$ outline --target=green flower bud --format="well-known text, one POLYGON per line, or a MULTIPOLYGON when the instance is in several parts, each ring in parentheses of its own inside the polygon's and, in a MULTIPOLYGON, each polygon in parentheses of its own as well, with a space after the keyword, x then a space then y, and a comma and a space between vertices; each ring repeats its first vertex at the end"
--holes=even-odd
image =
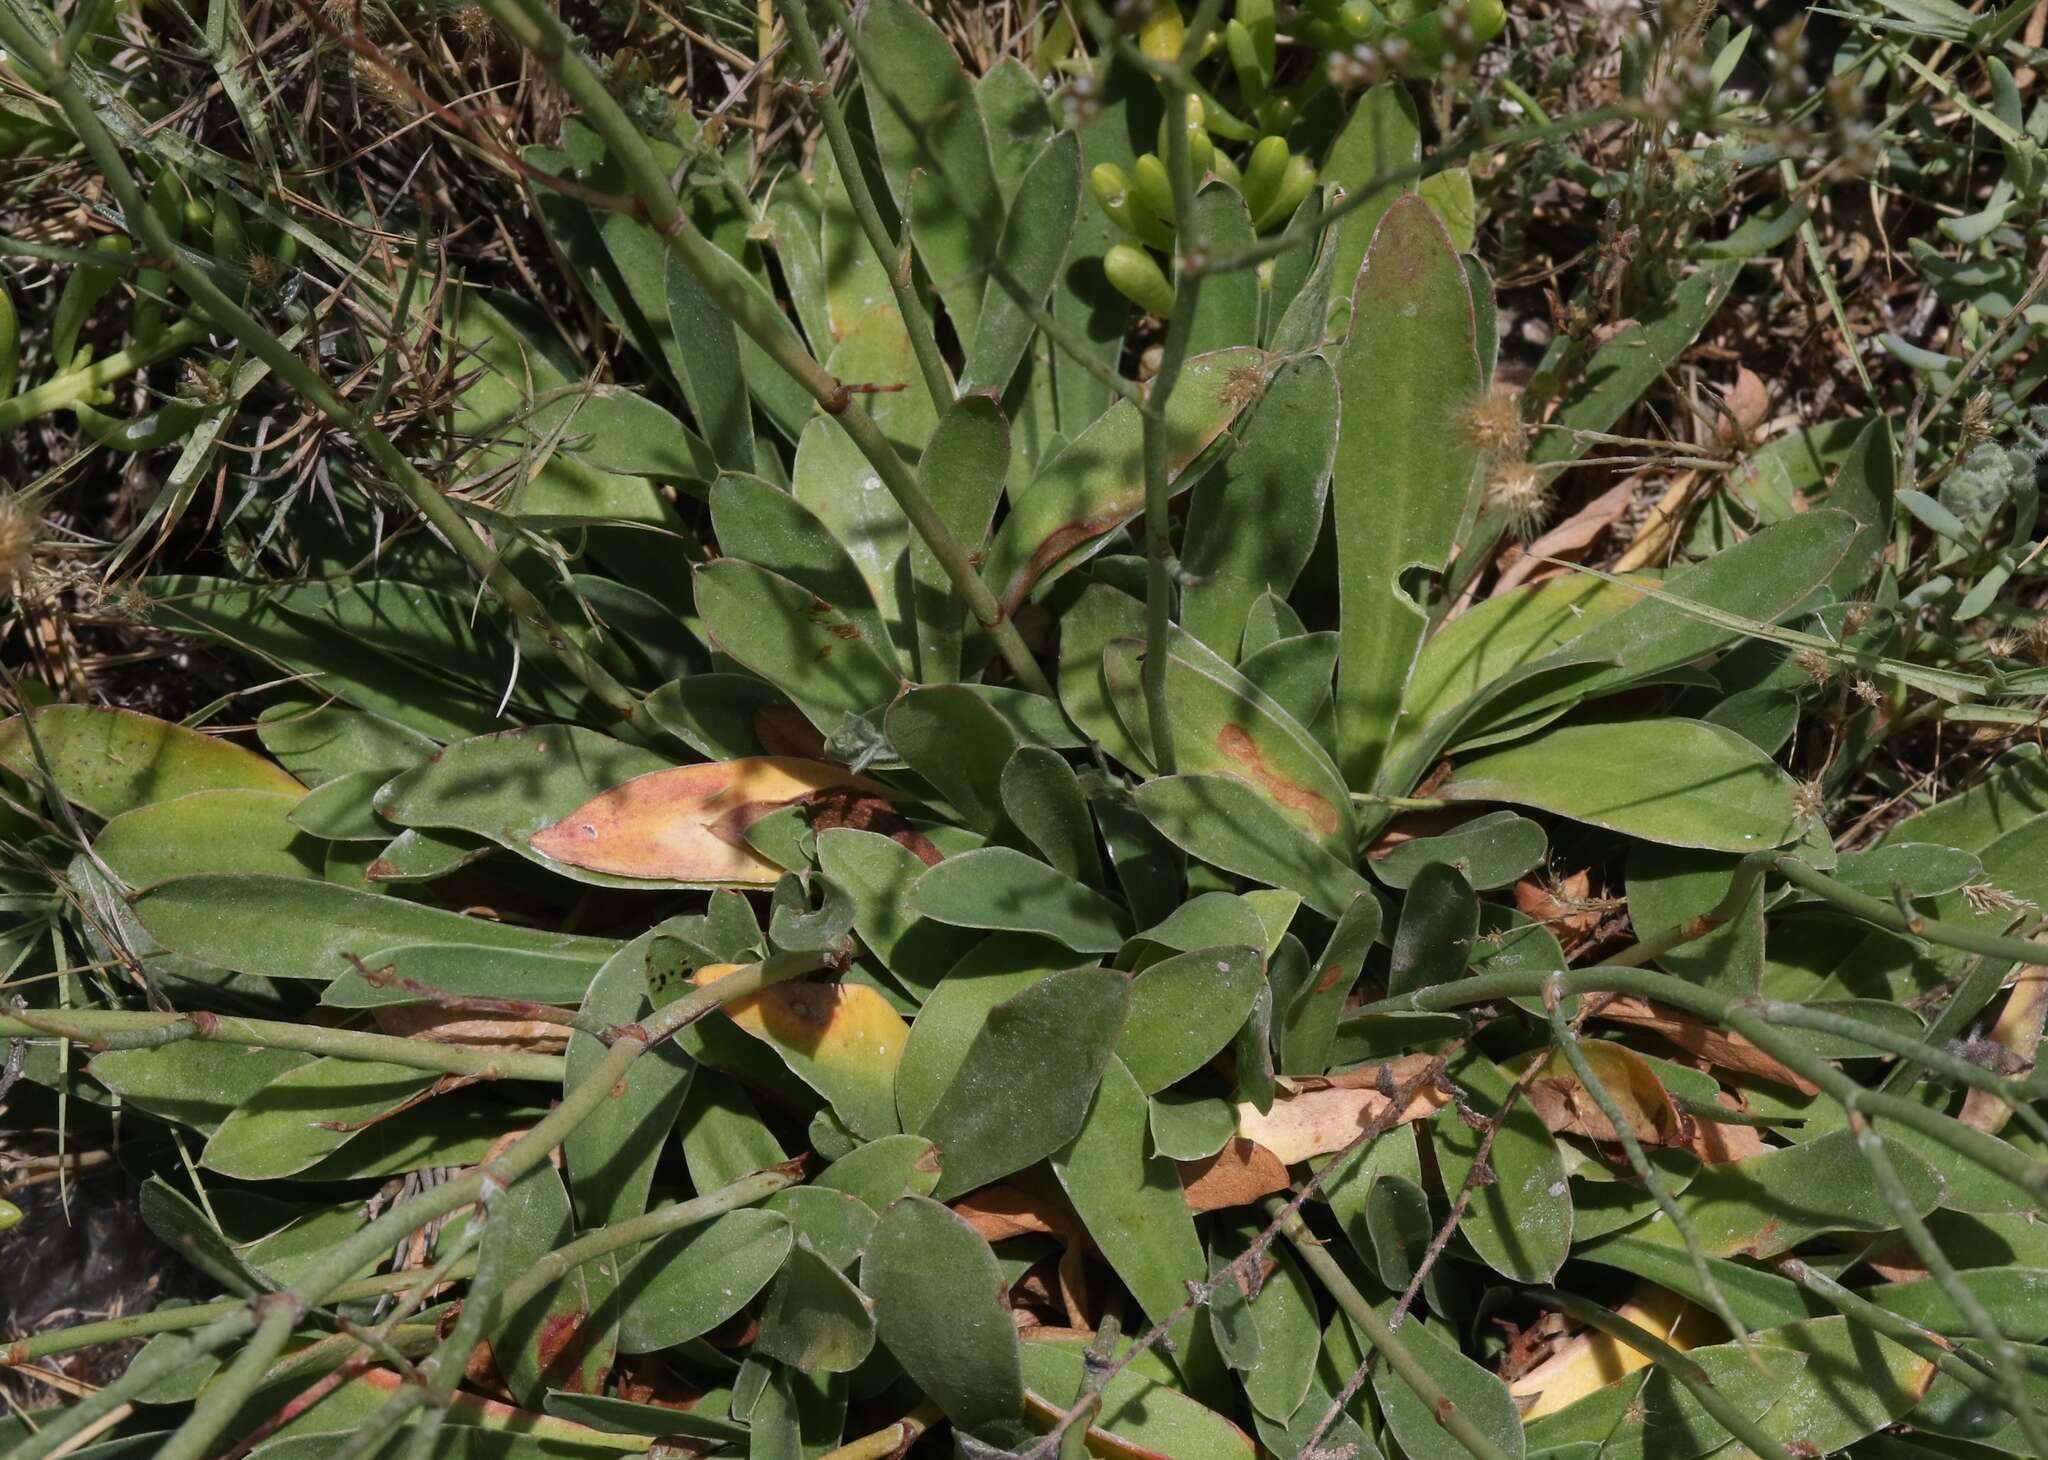
POLYGON ((1119 244, 1111 247, 1104 256, 1103 265, 1106 275, 1119 292, 1142 309, 1163 319, 1170 318, 1173 306, 1173 290, 1159 264, 1148 251, 1128 245, 1119 244))
POLYGON ((1296 155, 1289 159, 1279 184, 1268 207, 1254 215, 1254 227, 1261 231, 1284 224, 1307 196, 1316 183, 1316 168, 1306 156, 1296 155))
POLYGON ((1290 151, 1284 137, 1269 135, 1261 139, 1251 152, 1243 171, 1244 183, 1243 192, 1252 215, 1255 219, 1266 211, 1275 197, 1290 158, 1290 151))

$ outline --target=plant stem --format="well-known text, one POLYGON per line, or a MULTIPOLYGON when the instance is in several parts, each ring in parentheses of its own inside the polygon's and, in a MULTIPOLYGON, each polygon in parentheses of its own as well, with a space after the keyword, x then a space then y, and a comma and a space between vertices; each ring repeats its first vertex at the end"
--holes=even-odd
POLYGON ((2005 1402, 1999 1385, 1982 1356, 1954 1344, 1950 1339, 1871 1301, 1794 1257, 1780 1260, 1778 1271, 1835 1307, 1839 1312, 1931 1360, 1941 1371, 2003 1408, 2005 1402))
POLYGON ((1774 1460, 1791 1460, 1790 1453, 1777 1440, 1764 1433, 1757 1420, 1737 1409, 1712 1381, 1704 1369, 1670 1343, 1617 1313, 1573 1295, 1550 1289, 1529 1290, 1528 1296, 1616 1339, 1649 1358, 1661 1370, 1672 1375, 1692 1393, 1709 1415, 1754 1454, 1774 1460))
POLYGON ((637 1217, 586 1233, 548 1253, 506 1286, 499 1302, 502 1311, 515 1311, 581 1262, 711 1220, 732 1210, 754 1204, 797 1182, 798 1176, 788 1168, 776 1167, 746 1175, 704 1196, 668 1204, 637 1217))
POLYGON ((1845 1101, 1850 1132, 1899 1222, 1902 1234, 1927 1267, 1930 1276, 1956 1310, 1998 1359, 1996 1370, 2004 1406, 2014 1417, 2034 1454, 2048 1457, 2048 1434, 2027 1393, 2023 1361, 2016 1347, 2003 1335, 1991 1315, 1965 1283, 1922 1219, 1921 1211, 1905 1189, 1880 1135, 1859 1113, 1860 1100, 1845 1101))
MULTIPOLYGON (((464 1373, 467 1355, 484 1334, 495 1329, 501 1316, 519 1309, 583 1261, 721 1216, 725 1213, 760 1201, 798 1180, 791 1170, 776 1168, 747 1175, 711 1192, 587 1234, 546 1254, 497 1293, 469 1293, 449 1335, 418 1367, 425 1381, 398 1390, 372 1417, 365 1430, 386 1434, 423 1406, 432 1411, 410 1448, 423 1455, 433 1455, 434 1437, 464 1373)), ((374 1444, 363 1453, 376 1453, 374 1444)))
POLYGON ((38 74, 119 203, 128 226, 214 327, 235 337, 323 415, 356 438, 378 467, 511 613, 534 629, 570 672, 621 718, 631 719, 639 701, 559 627, 536 596, 512 572, 449 499, 425 479, 384 432, 336 393, 322 376, 223 291, 181 251, 145 197, 121 155, 120 147, 74 78, 69 60, 46 51, 10 7, 0 4, 0 45, 38 74))
POLYGON ((1141 679, 1155 771, 1162 776, 1175 774, 1177 760, 1167 690, 1174 582, 1167 407, 1186 360, 1207 257, 1197 214, 1197 190, 1188 138, 1187 108, 1190 92, 1187 67, 1196 57, 1220 7, 1211 0, 1200 7, 1185 33, 1176 65, 1160 68, 1159 79, 1166 103, 1167 169, 1175 206, 1175 297, 1158 368, 1147 388, 1142 424, 1147 570, 1146 650, 1141 679))
POLYGON ((297 1303, 281 1294, 258 1300, 263 1312, 251 1339, 230 1366, 202 1390, 187 1420, 156 1452, 157 1460, 203 1460, 213 1441, 227 1425, 287 1343, 301 1313, 297 1303))
POLYGON ((2027 965, 2048 966, 2048 950, 2037 944, 1947 922, 1908 915, 1894 903, 1850 888, 1790 855, 1777 857, 1774 868, 1791 882, 1863 920, 1891 932, 1964 951, 2027 965))
POLYGON ((84 1010, 62 1013, 19 1010, 0 1017, 0 1039, 43 1036, 69 1039, 97 1051, 156 1048, 188 1040, 300 1051, 483 1079, 520 1079, 559 1084, 565 1076, 562 1056, 446 1045, 375 1033, 201 1013, 186 1014, 112 1010, 84 1010))
POLYGON ((1761 1017, 1774 1024, 1836 1035, 1911 1061, 2000 1100, 2039 1137, 2048 1141, 2048 1125, 2033 1108, 2022 1085, 1925 1041, 1897 1034, 1890 1030, 1823 1009, 1776 1001, 1763 1001, 1757 1008, 1761 1017))
MULTIPOLYGON (((299 1312, 326 1301, 350 1276, 422 1225, 506 1187, 542 1161, 607 1100, 641 1054, 723 1005, 827 965, 824 954, 781 954, 741 968, 666 1005, 616 1041, 583 1079, 565 1092, 559 1104, 502 1153, 472 1171, 402 1202, 333 1246, 290 1291, 260 1300, 265 1306, 289 1299, 299 1312)), ((236 1341, 257 1327, 257 1304, 243 1304, 194 1336, 154 1346, 116 1380, 54 1418, 7 1453, 1 1460, 43 1460, 73 1435, 183 1365, 236 1341)), ((234 1400, 238 1404, 261 1374, 259 1370, 234 1400)), ((216 1391, 229 1388, 224 1377, 215 1381, 216 1391)))
POLYGON ((1720 1320, 1737 1339, 1747 1346, 1750 1335, 1714 1278, 1694 1227, 1685 1217, 1664 1179, 1650 1163, 1623 1109, 1593 1067, 1563 1011, 1562 999, 1552 995, 1553 985, 1546 989, 1545 1002, 1554 1041, 1564 1054, 1578 1080, 1590 1094, 1614 1130, 1634 1173, 1656 1202, 1661 1212, 1681 1237, 1703 1291, 1720 1320))
POLYGON ((1279 1198, 1269 1198, 1263 1205, 1269 1214, 1282 1218, 1278 1228, 1373 1349, 1431 1412, 1440 1426, 1478 1460, 1507 1460, 1505 1452, 1477 1428, 1470 1417, 1443 1391, 1427 1368, 1387 1325, 1297 1213, 1288 1213, 1279 1198))
MULTIPOLYGON (((108 1343, 197 1328, 246 1306, 243 1299, 227 1298, 180 1307, 165 1307, 146 1312, 45 1331, 0 1347, 0 1368, 22 1364, 44 1357, 108 1343)), ((345 1302, 403 1291, 413 1286, 420 1276, 415 1270, 377 1274, 340 1285, 327 1296, 330 1302, 345 1302)), ((466 1259, 448 1271, 448 1280, 464 1279, 474 1273, 475 1261, 466 1259)))
POLYGON ((1656 1001, 1728 1026, 1845 1105, 1852 1102, 1869 1112, 1909 1126, 2026 1192, 2035 1201, 2048 1201, 2048 1164, 1935 1110, 1910 1100, 1865 1088, 1756 1014, 1757 1002, 1726 995, 1671 976, 1611 963, 1566 972, 1516 971, 1473 976, 1379 1001, 1356 1012, 1367 1015, 1406 1012, 1446 1012, 1505 999, 1538 997, 1553 983, 1563 996, 1618 992, 1656 1001))
POLYGON ((1742 859, 1732 874, 1728 890, 1714 907, 1663 932, 1644 939, 1605 960, 1605 967, 1639 967, 1686 943, 1703 937, 1734 919, 1748 903, 1773 859, 1772 853, 1754 853, 1742 859))
POLYGON ((1050 697, 1055 693, 1015 626, 982 579, 969 554, 951 532, 905 462, 845 386, 819 364, 772 303, 744 288, 733 275, 740 266, 707 241, 682 210, 641 134, 573 43, 573 36, 543 0, 481 0, 485 9, 566 91, 624 171, 640 214, 734 321, 841 426, 871 465, 1025 690, 1050 697))
MULTIPOLYGON (((918 298, 906 255, 888 232, 870 190, 843 113, 826 73, 820 50, 805 9, 806 0, 775 0, 775 7, 788 30, 791 44, 811 91, 852 210, 884 270, 935 411, 942 416, 955 398, 955 386, 939 348, 931 317, 918 298)), ((857 49, 856 30, 840 12, 839 23, 857 49)))
POLYGON ((0 400, 0 432, 9 431, 20 424, 81 403, 104 386, 129 376, 205 337, 206 325, 188 317, 170 326, 147 346, 133 346, 56 377, 8 399, 0 400))

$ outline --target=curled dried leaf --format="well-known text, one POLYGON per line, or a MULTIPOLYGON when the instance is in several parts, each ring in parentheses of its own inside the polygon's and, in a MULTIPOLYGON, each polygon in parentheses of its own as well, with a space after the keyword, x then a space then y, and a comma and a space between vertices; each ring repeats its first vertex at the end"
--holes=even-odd
MULTIPOLYGON (((1286 1165, 1344 1148, 1390 1107, 1394 1095, 1424 1070, 1434 1057, 1412 1054, 1382 1065, 1349 1071, 1339 1076, 1286 1082, 1291 1088, 1265 1114, 1249 1103, 1239 1105, 1239 1136, 1262 1146, 1286 1165)), ((1425 1117, 1446 1104, 1450 1095, 1432 1081, 1416 1088, 1392 1123, 1403 1124, 1425 1117)))
POLYGON ((1817 1093, 1819 1088, 1738 1034, 1714 1026, 1693 1015, 1665 1008, 1634 997, 1618 997, 1599 1007, 1595 1017, 1654 1032, 1712 1066, 1769 1080, 1808 1095, 1817 1093))
POLYGON ((376 1023, 385 1034, 470 1047, 560 1053, 565 1049, 572 1030, 567 1025, 536 1019, 500 1019, 475 1017, 460 1010, 423 1005, 379 1005, 370 1010, 376 1023))

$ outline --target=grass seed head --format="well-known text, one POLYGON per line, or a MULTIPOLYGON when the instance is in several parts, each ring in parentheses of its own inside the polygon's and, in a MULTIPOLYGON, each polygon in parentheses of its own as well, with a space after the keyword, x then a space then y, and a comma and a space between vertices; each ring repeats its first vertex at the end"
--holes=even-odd
POLYGON ((1514 461, 1498 467, 1486 482, 1485 495, 1486 507, 1500 515, 1507 531, 1520 543, 1529 541, 1547 518, 1552 506, 1551 486, 1536 468, 1523 461, 1514 461))

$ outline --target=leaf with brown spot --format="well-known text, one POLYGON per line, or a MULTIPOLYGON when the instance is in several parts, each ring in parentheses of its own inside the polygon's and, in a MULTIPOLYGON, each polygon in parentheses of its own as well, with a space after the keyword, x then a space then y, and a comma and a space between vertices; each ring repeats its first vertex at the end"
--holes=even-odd
MULTIPOLYGON (((896 1071, 910 1028, 878 991, 854 982, 795 981, 781 984, 723 1006, 724 1015, 776 1051, 791 1071, 825 1098, 848 1128, 864 1139, 874 1139, 899 1130, 894 1091, 896 1071)), ((698 968, 691 977, 699 986, 712 984, 738 970, 742 965, 722 964, 698 968)))
POLYGON ((710 885, 773 885, 782 870, 748 846, 744 828, 767 813, 800 801, 852 791, 880 798, 886 788, 826 763, 786 757, 751 757, 647 773, 601 793, 562 819, 535 832, 528 841, 534 851, 563 864, 622 876, 710 885))
MULTIPOLYGON (((1135 402, 1120 401, 1089 424, 1057 455, 1048 460, 1014 501, 990 549, 984 574, 1007 610, 1014 610, 1040 585, 1079 565, 1108 541, 1109 535, 1140 512, 1144 506, 1143 422, 1135 402)), ((1178 474, 1223 432, 1245 401, 1234 377, 1247 366, 1262 367, 1265 357, 1255 348, 1234 346, 1189 359, 1166 408, 1167 469, 1178 474)), ((1185 479, 1172 483, 1175 491, 1192 484, 1185 479)))
POLYGON ((1247 1205, 1266 1195, 1287 1189, 1290 1182, 1286 1166, 1271 1150, 1239 1135, 1210 1158, 1177 1163, 1187 1204, 1195 1212, 1206 1212, 1247 1205))
MULTIPOLYGON (((1223 773, 1250 785, 1290 823, 1349 864, 1356 833, 1354 813, 1347 789, 1325 749, 1286 710, 1228 663, 1187 634, 1176 631, 1170 642, 1166 683, 1176 771, 1183 774, 1223 773)), ((1137 745, 1149 747, 1153 739, 1140 685, 1143 645, 1135 640, 1115 640, 1104 653, 1102 672, 1115 708, 1137 745)))

